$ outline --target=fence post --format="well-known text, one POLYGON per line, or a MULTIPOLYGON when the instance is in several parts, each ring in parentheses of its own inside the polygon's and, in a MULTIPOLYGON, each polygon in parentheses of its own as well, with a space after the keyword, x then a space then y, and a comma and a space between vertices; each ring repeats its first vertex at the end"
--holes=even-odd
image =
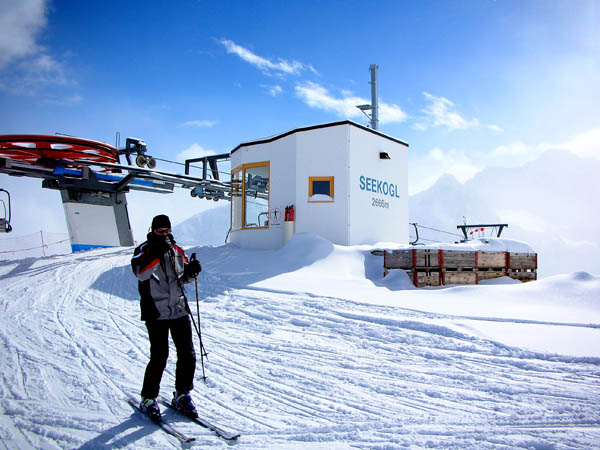
POLYGON ((45 251, 44 241, 43 236, 43 232, 41 229, 40 233, 41 237, 41 241, 42 245, 43 256, 46 256, 45 251))

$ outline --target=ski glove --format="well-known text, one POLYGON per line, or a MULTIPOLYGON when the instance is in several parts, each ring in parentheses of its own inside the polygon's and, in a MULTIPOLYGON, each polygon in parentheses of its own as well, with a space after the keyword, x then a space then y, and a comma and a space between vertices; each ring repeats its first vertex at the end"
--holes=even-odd
POLYGON ((189 263, 185 268, 185 275, 189 278, 195 278, 201 271, 201 265, 199 261, 197 260, 193 260, 189 262, 189 263))
POLYGON ((148 241, 149 253, 153 258, 161 258, 171 247, 170 242, 162 236, 158 236, 149 233, 148 237, 148 241))

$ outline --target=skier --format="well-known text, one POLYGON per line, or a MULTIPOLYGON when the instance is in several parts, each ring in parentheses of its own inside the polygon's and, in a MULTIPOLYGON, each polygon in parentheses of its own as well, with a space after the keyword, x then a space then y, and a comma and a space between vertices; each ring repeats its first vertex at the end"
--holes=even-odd
POLYGON ((162 417, 156 399, 159 393, 161 378, 167 362, 169 349, 169 331, 175 345, 177 354, 175 391, 172 403, 174 407, 190 417, 197 417, 197 412, 190 394, 193 387, 196 359, 192 338, 192 333, 187 305, 183 291, 183 283, 190 283, 201 272, 201 266, 198 260, 189 261, 181 248, 177 246, 171 232, 171 225, 169 217, 165 215, 158 215, 152 219, 151 230, 147 236, 147 240, 135 249, 131 262, 133 271, 138 279, 138 287, 140 294, 141 319, 146 322, 150 344, 150 360, 146 368, 141 395, 140 409, 156 421, 161 421, 162 417))

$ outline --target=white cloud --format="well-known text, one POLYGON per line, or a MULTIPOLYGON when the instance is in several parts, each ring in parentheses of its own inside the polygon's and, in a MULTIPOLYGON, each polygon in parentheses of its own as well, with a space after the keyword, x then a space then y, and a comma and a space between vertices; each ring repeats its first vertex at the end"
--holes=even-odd
POLYGON ((395 123, 402 122, 406 120, 408 116, 398 105, 394 104, 389 104, 379 101, 379 121, 382 123, 395 123))
POLYGON ((273 72, 283 74, 297 75, 306 70, 308 70, 315 73, 316 71, 312 66, 303 64, 297 61, 290 61, 279 58, 275 61, 257 55, 248 49, 237 44, 231 40, 223 39, 218 42, 223 45, 228 53, 237 55, 243 60, 256 67, 268 73, 273 72))
POLYGON ((579 156, 586 157, 592 157, 600 160, 600 128, 596 128, 577 135, 570 140, 560 145, 559 147, 563 148, 579 156))
POLYGON ((78 104, 82 102, 83 102, 84 97, 78 94, 74 94, 66 98, 66 100, 65 100, 67 104, 78 104))
POLYGON ((49 55, 41 54, 33 58, 20 62, 19 65, 25 75, 26 84, 32 85, 45 84, 64 85, 68 83, 68 80, 62 65, 49 55))
POLYGON ((451 149, 447 151, 443 152, 437 147, 430 152, 426 159, 439 166, 444 172, 453 175, 459 181, 463 183, 474 176, 477 173, 483 169, 483 166, 476 164, 464 151, 456 149, 451 149))
POLYGON ((45 103, 61 106, 67 106, 79 104, 83 102, 84 98, 79 94, 75 94, 67 97, 55 97, 55 96, 45 99, 45 103))
MULTIPOLYGON (((306 82, 296 86, 296 95, 309 106, 326 111, 332 112, 341 117, 347 118, 364 117, 363 113, 355 106, 363 104, 370 104, 370 100, 355 96, 350 91, 342 91, 342 97, 338 98, 331 94, 327 89, 316 83, 312 82, 306 82)), ((406 113, 397 105, 394 104, 390 105, 380 101, 379 104, 379 119, 380 123, 403 122, 407 117, 406 113)))
POLYGON ((217 122, 218 121, 204 120, 191 120, 193 121, 188 121, 182 124, 182 126, 186 127, 199 128, 210 128, 214 126, 217 122))
POLYGON ((500 145, 493 150, 490 155, 493 158, 500 158, 504 159, 529 157, 532 159, 538 158, 537 157, 546 150, 548 150, 548 146, 546 144, 530 145, 524 143, 520 141, 516 141, 509 143, 500 145))
POLYGON ((600 128, 595 128, 576 135, 569 139, 563 142, 544 142, 536 144, 528 144, 518 141, 496 147, 491 153, 490 157, 496 160, 501 160, 506 161, 513 159, 521 163, 528 161, 534 160, 546 151, 554 149, 559 149, 568 151, 580 157, 588 157, 600 159, 600 128))
POLYGON ((462 129, 466 129, 479 126, 479 122, 478 119, 466 120, 459 114, 453 110, 454 106, 453 102, 444 97, 438 97, 428 93, 427 91, 422 93, 430 104, 422 111, 427 115, 433 126, 444 126, 450 131, 462 129))
POLYGON ((492 124, 493 125, 487 125, 487 128, 492 131, 494 132, 501 133, 505 131, 500 127, 500 126, 492 124))
POLYGON ((335 98, 323 87, 313 82, 306 82, 305 84, 296 86, 296 94, 309 106, 327 111, 333 112, 340 116, 349 117, 356 117, 362 114, 355 106, 369 102, 359 97, 347 96, 349 92, 344 92, 345 97, 341 98, 335 98))
MULTIPOLYGON (((32 57, 28 57, 20 60, 0 71, 0 89, 16 95, 37 95, 45 88, 53 86, 65 86, 74 84, 72 79, 68 78, 62 64, 50 56, 45 54, 32 57)), ((62 100, 61 103, 65 104, 70 103, 62 100)), ((54 97, 51 93, 49 97, 54 97)))
POLYGON ((62 64, 49 54, 46 49, 37 43, 38 37, 47 25, 47 0, 4 0, 0 17, 0 89, 17 94, 35 94, 40 87, 50 85, 65 85, 69 82, 62 64))
POLYGON ((283 88, 279 85, 261 85, 262 88, 266 89, 270 96, 275 97, 280 96, 283 92, 283 88))
POLYGON ((200 158, 217 154, 213 150, 205 149, 196 142, 189 147, 180 152, 176 156, 176 160, 179 162, 183 162, 188 159, 200 158))
POLYGON ((42 49, 36 42, 37 36, 47 24, 46 11, 47 13, 47 2, 44 0, 4 0, 2 3, 2 12, 0 15, 0 69, 4 69, 9 64, 16 59, 39 53, 42 49))

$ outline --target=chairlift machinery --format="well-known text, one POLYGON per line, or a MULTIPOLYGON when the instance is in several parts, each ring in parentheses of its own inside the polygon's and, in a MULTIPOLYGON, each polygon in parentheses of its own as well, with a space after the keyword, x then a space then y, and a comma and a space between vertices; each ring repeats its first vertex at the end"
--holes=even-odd
POLYGON ((0 135, 0 173, 16 176, 26 176, 44 179, 43 187, 53 189, 70 188, 94 192, 126 192, 136 190, 164 193, 171 193, 175 186, 189 189, 198 188, 209 188, 222 198, 227 199, 230 189, 230 182, 219 180, 217 162, 228 158, 229 154, 215 155, 204 158, 187 160, 185 175, 156 170, 156 159, 146 154, 147 148, 143 140, 135 138, 127 138, 125 147, 120 149, 101 142, 67 136, 21 135, 0 135), (190 175, 190 164, 199 160, 208 160, 211 167, 212 178, 208 177, 204 168, 202 178, 190 175), (120 164, 120 155, 124 155, 129 165, 120 164), (132 165, 132 158, 134 154, 137 167, 132 165))
POLYGON ((508 227, 508 224, 466 224, 461 225, 457 225, 457 229, 461 230, 463 234, 464 238, 460 242, 467 242, 471 238, 472 238, 474 233, 479 232, 483 232, 486 230, 490 230, 490 235, 496 234, 496 238, 500 238, 501 234, 504 229, 508 227))
MULTIPOLYGON (((145 166, 152 170, 157 166, 156 159, 148 155, 146 155, 147 147, 146 143, 141 139, 137 138, 127 137, 125 147, 118 150, 118 155, 125 155, 128 164, 132 165, 131 157, 132 153, 136 154, 135 162, 138 167, 142 168, 145 166)), ((117 137, 117 148, 118 144, 119 137, 117 137)), ((120 136, 118 132, 117 136, 120 136)))
POLYGON ((202 179, 206 181, 204 185, 191 188, 190 195, 197 198, 218 201, 222 199, 230 200, 231 196, 231 182, 221 182, 218 167, 218 162, 229 160, 230 153, 213 155, 197 158, 189 159, 185 161, 185 176, 189 175, 193 163, 202 162, 202 179), (210 170, 210 178, 209 175, 209 168, 210 170))
POLYGON ((421 239, 433 242, 440 242, 438 241, 432 241, 428 239, 421 238, 419 234, 419 227, 436 232, 454 236, 458 236, 464 239, 459 240, 462 244, 470 240, 478 237, 482 237, 482 233, 488 233, 490 237, 495 234, 496 238, 500 238, 502 231, 509 226, 506 224, 467 224, 465 219, 465 223, 456 227, 462 231, 462 236, 458 234, 421 225, 417 223, 409 223, 414 227, 416 238, 410 242, 410 245, 425 245, 418 241, 421 239))
MULTIPOLYGON (((231 198, 231 182, 219 180, 217 162, 230 158, 229 154, 215 155, 201 159, 205 164, 202 178, 190 175, 189 170, 194 160, 185 161, 186 171, 185 175, 156 170, 156 159, 148 155, 146 143, 139 138, 127 138, 125 148, 119 148, 97 141, 62 135, 0 135, 0 173, 16 176, 24 176, 42 179, 42 188, 60 190, 73 251, 97 247, 124 246, 134 245, 127 210, 125 194, 133 190, 146 191, 156 193, 172 193, 176 187, 191 189, 192 196, 216 200, 231 198), (121 164, 120 155, 125 156, 128 165, 121 164), (208 176, 206 165, 210 166, 212 178, 208 176), (131 163, 134 156, 136 167, 131 163)), ((1 231, 10 232, 10 198, 8 197, 8 212, 0 222, 1 231)))

